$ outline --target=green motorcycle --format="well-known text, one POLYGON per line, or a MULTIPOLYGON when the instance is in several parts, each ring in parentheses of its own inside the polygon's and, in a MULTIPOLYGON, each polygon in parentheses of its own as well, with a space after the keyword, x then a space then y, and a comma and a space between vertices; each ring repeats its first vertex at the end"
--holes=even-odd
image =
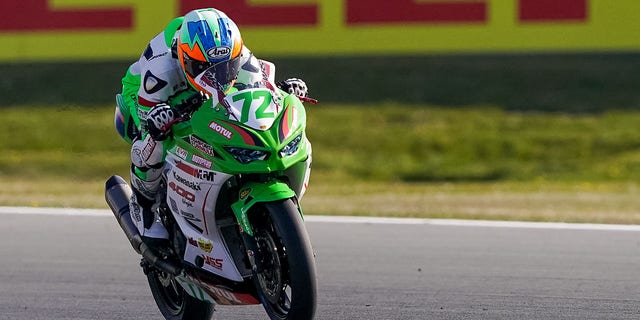
POLYGON ((163 223, 170 234, 171 248, 166 252, 160 253, 146 246, 132 221, 129 210, 129 201, 132 191, 124 179, 113 175, 106 183, 106 200, 135 250, 142 255, 142 266, 159 309, 167 319, 211 319, 215 304, 226 305, 262 304, 271 319, 312 319, 316 308, 316 270, 313 252, 298 200, 306 190, 311 164, 311 146, 305 134, 306 112, 300 98, 273 87, 269 82, 263 82, 234 89, 231 93, 211 98, 196 93, 174 108, 179 117, 171 126, 172 135, 164 169, 161 202, 157 209, 163 223))

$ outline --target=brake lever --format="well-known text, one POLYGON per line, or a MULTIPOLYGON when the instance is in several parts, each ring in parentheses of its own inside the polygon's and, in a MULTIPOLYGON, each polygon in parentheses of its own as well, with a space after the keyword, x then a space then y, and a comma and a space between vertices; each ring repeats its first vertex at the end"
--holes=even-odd
POLYGON ((182 121, 190 119, 192 114, 200 108, 204 102, 210 98, 208 94, 200 92, 196 92, 196 93, 190 96, 174 107, 180 116, 177 118, 182 118, 182 121))
POLYGON ((308 102, 313 104, 317 104, 318 102, 318 100, 313 98, 300 96, 296 95, 300 100, 304 102, 308 102))
POLYGON ((159 129, 165 132, 169 131, 171 127, 177 123, 190 120, 193 113, 199 109, 210 97, 206 93, 198 92, 185 99, 180 103, 175 105, 173 108, 178 115, 178 116, 161 128, 159 129))

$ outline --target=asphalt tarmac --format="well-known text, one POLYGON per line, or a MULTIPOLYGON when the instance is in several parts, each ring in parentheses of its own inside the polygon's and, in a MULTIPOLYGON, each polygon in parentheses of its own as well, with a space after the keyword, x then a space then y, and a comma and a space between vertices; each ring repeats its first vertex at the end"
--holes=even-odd
MULTIPOLYGON (((640 232, 632 230, 613 230, 557 228, 470 225, 324 222, 309 217, 307 225, 317 256, 318 278, 318 305, 315 319, 640 319, 640 232)), ((112 216, 56 215, 13 213, 0 213, 0 319, 162 319, 148 288, 137 257, 112 216)), ((261 306, 218 306, 214 319, 267 319, 261 306)))

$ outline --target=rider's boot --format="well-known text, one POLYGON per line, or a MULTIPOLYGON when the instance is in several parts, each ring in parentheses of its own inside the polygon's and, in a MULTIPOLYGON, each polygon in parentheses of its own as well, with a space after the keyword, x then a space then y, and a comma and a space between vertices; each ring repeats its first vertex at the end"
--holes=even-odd
POLYGON ((157 208, 154 204, 160 187, 163 163, 163 144, 152 139, 149 134, 143 139, 135 140, 132 145, 131 154, 132 167, 131 168, 131 186, 134 191, 130 203, 130 210, 132 219, 138 230, 144 243, 158 252, 165 252, 160 249, 169 248, 168 233, 158 214, 157 208))
POLYGON ((132 219, 138 230, 144 243, 149 247, 160 253, 165 253, 169 245, 169 235, 167 230, 161 220, 158 213, 157 206, 154 206, 156 196, 160 187, 161 177, 161 169, 150 169, 143 171, 133 166, 131 176, 131 182, 133 194, 130 200, 130 212, 132 219))

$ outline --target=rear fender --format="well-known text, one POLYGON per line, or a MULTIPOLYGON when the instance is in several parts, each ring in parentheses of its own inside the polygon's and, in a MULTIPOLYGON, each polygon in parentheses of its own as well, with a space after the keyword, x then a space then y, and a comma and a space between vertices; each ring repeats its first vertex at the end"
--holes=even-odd
POLYGON ((274 180, 262 183, 260 182, 250 182, 241 187, 238 201, 231 205, 231 207, 237 220, 244 232, 251 236, 255 235, 249 221, 247 214, 251 207, 260 202, 269 202, 287 199, 295 197, 295 192, 286 184, 282 182, 274 180))

